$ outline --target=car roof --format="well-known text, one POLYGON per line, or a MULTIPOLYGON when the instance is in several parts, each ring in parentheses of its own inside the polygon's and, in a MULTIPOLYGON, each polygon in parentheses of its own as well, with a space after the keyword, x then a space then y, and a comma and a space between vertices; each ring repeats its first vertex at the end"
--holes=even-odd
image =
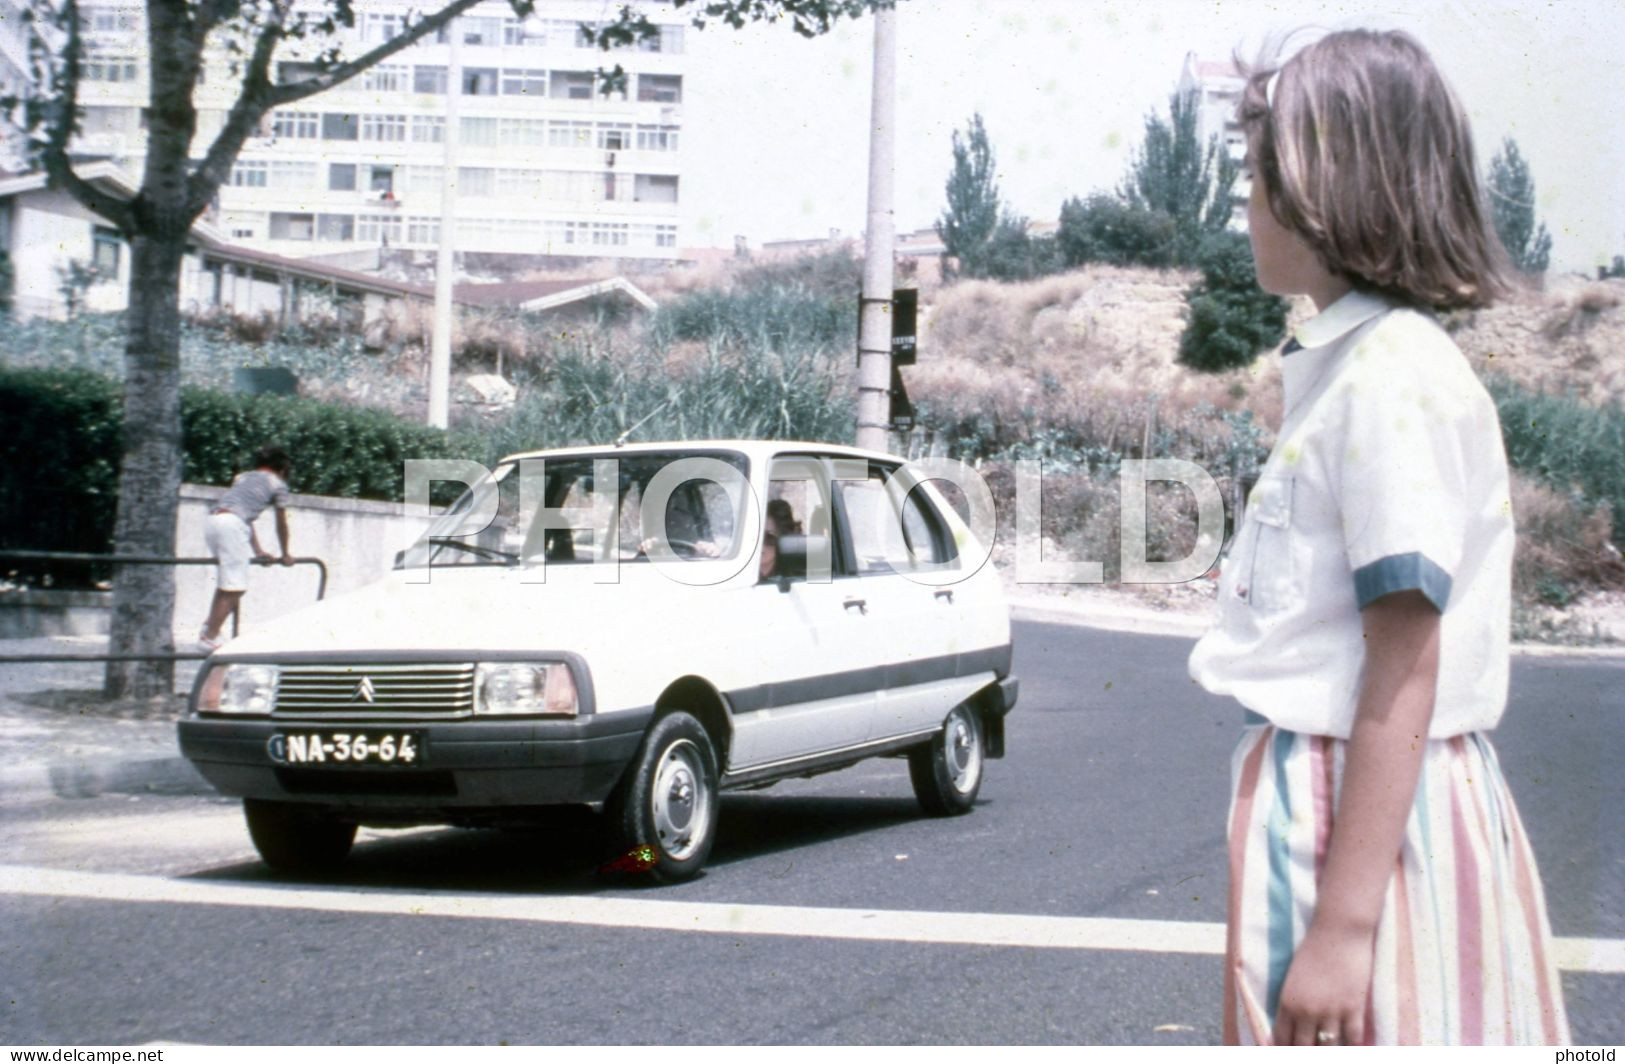
POLYGON ((754 461, 785 452, 804 452, 899 462, 904 461, 900 456, 824 442, 773 440, 720 439, 630 443, 618 446, 612 444, 586 445, 514 453, 503 457, 503 462, 525 459, 543 459, 582 456, 632 455, 670 452, 711 453, 721 450, 741 452, 754 461))

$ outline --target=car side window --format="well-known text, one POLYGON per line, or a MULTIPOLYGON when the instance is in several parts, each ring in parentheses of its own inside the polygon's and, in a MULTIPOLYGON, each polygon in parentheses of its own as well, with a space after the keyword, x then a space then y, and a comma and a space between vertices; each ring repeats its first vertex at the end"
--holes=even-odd
POLYGON ((867 480, 841 482, 838 487, 860 574, 901 573, 950 562, 954 556, 952 539, 943 520, 918 486, 902 498, 903 479, 890 479, 896 468, 872 466, 867 480))
POLYGON ((763 529, 764 541, 771 535, 776 557, 771 569, 763 574, 763 580, 784 577, 794 580, 807 578, 810 571, 841 570, 833 539, 828 470, 823 459, 808 455, 780 455, 771 466, 763 529))

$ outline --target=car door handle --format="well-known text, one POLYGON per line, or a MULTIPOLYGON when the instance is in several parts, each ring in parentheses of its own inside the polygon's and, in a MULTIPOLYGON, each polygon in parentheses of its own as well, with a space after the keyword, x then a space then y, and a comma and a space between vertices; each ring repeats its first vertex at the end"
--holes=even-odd
POLYGON ((867 615, 866 599, 852 597, 843 600, 843 609, 850 609, 856 607, 861 614, 867 615))
POLYGON ((954 600, 953 590, 949 589, 939 589, 934 591, 934 599, 940 601, 944 601, 948 604, 952 604, 954 600))

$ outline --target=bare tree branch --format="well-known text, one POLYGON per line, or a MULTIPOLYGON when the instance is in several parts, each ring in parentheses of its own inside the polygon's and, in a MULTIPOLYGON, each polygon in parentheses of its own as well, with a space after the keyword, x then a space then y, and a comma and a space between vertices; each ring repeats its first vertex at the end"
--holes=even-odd
POLYGON ((482 0, 456 0, 434 14, 427 16, 399 35, 381 44, 353 60, 340 64, 300 83, 276 86, 272 91, 270 107, 282 106, 326 91, 412 45, 476 5, 482 0))
POLYGON ((210 147, 203 161, 187 180, 186 208, 193 218, 202 213, 226 179, 243 144, 272 105, 269 101, 271 63, 283 32, 286 7, 280 3, 274 5, 259 33, 244 73, 242 89, 219 133, 210 147))
POLYGON ((82 204, 111 223, 128 237, 135 232, 134 215, 130 204, 83 179, 73 170, 68 150, 69 143, 77 125, 77 100, 84 46, 80 26, 77 0, 66 0, 62 17, 66 23, 67 41, 64 51, 59 84, 52 86, 56 97, 48 109, 47 138, 41 155, 50 184, 66 191, 82 204))

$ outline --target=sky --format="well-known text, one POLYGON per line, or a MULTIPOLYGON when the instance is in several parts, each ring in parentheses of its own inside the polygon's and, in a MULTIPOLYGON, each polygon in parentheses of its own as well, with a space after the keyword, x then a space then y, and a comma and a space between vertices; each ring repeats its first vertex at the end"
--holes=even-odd
MULTIPOLYGON (((898 9, 896 224, 899 233, 930 226, 943 210, 953 131, 981 112, 995 153, 1004 202, 1030 218, 1054 220, 1064 199, 1116 187, 1140 138, 1147 111, 1165 109, 1187 51, 1212 59, 1255 55, 1267 37, 1302 28, 1405 28, 1423 41, 1469 110, 1482 170, 1504 136, 1514 136, 1536 180, 1539 217, 1553 233, 1553 268, 1590 272, 1625 249, 1625 5, 1617 0, 1427 0, 1404 4, 1367 0, 903 0, 898 9)), ((765 240, 862 233, 865 217, 873 21, 864 17, 812 42, 781 25, 690 32, 685 87, 684 195, 689 213, 685 244, 730 247, 738 234, 757 246, 765 240)))

